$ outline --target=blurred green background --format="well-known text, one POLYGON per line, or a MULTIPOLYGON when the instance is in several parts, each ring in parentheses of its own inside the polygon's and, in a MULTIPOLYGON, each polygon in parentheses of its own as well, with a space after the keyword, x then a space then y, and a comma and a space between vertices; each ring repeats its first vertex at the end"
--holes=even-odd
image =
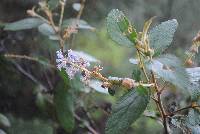
MULTIPOLYGON (((133 67, 129 62, 129 58, 132 58, 134 54, 132 48, 118 46, 109 38, 106 30, 105 19, 109 11, 114 8, 118 8, 124 12, 136 27, 137 31, 141 31, 145 21, 154 16, 157 16, 153 24, 154 25, 166 20, 176 18, 179 23, 178 31, 176 32, 173 44, 167 51, 182 57, 186 49, 190 47, 192 39, 200 28, 200 0, 114 0, 87 0, 83 14, 81 18, 96 28, 96 32, 86 31, 81 31, 77 34, 72 49, 84 51, 102 61, 100 65, 104 67, 103 74, 108 76, 131 77, 131 71, 133 67)), ((52 118, 52 111, 45 112, 42 100, 44 96, 51 96, 55 91, 60 79, 57 71, 45 67, 37 63, 25 60, 14 60, 6 59, 1 56, 0 59, 0 111, 9 121, 0 116, 0 129, 9 134, 51 134, 55 133, 62 134, 66 133, 54 123, 54 118, 52 118), (41 91, 41 85, 46 87, 49 91, 41 91), (26 72, 32 76, 28 78, 23 72, 26 72)), ((8 53, 40 57, 44 59, 48 59, 50 63, 55 64, 55 51, 59 49, 55 42, 50 41, 45 37, 39 34, 36 29, 13 32, 5 31, 0 27, 0 54, 8 53)), ((108 116, 104 111, 109 111, 113 102, 116 98, 101 93, 93 92, 88 93, 77 93, 80 97, 76 99, 76 112, 84 118, 85 111, 89 111, 91 117, 94 122, 93 126, 98 132, 103 133, 106 120, 108 116), (103 110, 93 107, 95 106, 101 107, 103 110)), ((0 0, 0 23, 11 22, 27 17, 26 10, 31 8, 38 3, 38 0, 0 0)), ((134 123, 128 133, 144 134, 151 133, 155 134, 162 132, 162 126, 154 120, 142 116, 136 123, 134 123)), ((77 12, 72 8, 72 4, 80 1, 76 0, 68 0, 65 12, 65 18, 71 18, 76 16, 77 12)), ((73 132, 75 134, 87 133, 87 131, 80 122, 76 121, 76 126, 73 132)), ((200 65, 200 60, 196 59, 196 65, 200 65)), ((51 106, 46 106, 50 109, 51 106)))

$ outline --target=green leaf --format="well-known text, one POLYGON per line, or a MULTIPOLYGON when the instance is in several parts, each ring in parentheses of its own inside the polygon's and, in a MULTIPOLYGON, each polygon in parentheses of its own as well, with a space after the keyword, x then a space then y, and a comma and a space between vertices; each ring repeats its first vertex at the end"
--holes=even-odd
POLYGON ((62 24, 62 27, 65 28, 69 26, 74 26, 78 28, 79 29, 96 30, 95 29, 95 28, 91 26, 84 20, 78 20, 74 18, 69 18, 71 19, 65 19, 62 24))
POLYGON ((182 133, 188 133, 195 134, 199 134, 200 130, 200 125, 199 127, 200 119, 200 112, 196 109, 190 109, 187 116, 173 116, 171 122, 172 124, 178 128, 180 128, 182 131, 182 133))
POLYGON ((10 122, 6 116, 0 113, 0 127, 10 127, 11 126, 10 122))
POLYGON ((107 17, 107 27, 108 33, 112 39, 114 41, 121 45, 133 46, 132 45, 134 44, 137 37, 137 33, 136 31, 127 18, 123 13, 124 12, 117 10, 119 9, 114 9, 112 10, 111 10, 107 17))
POLYGON ((141 70, 137 67, 139 66, 135 66, 132 73, 132 78, 137 82, 139 82, 141 79, 141 70))
POLYGON ((0 21, 0 28, 3 28, 5 25, 6 24, 0 21))
POLYGON ((171 83, 178 87, 187 91, 188 91, 189 85, 190 85, 189 78, 189 77, 185 69, 181 66, 182 64, 177 57, 176 57, 172 55, 163 55, 159 57, 154 59, 146 64, 146 67, 150 70, 151 70, 157 75, 166 81, 171 83))
POLYGON ((189 127, 192 133, 193 134, 198 134, 200 130, 200 125, 199 127, 200 119, 200 112, 198 110, 194 109, 190 109, 190 110, 186 119, 186 123, 187 127, 189 127))
POLYGON ((42 34, 46 36, 50 36, 55 35, 55 32, 51 25, 50 25, 46 23, 43 24, 38 27, 38 31, 42 34))
POLYGON ((106 134, 124 134, 131 124, 139 118, 146 108, 149 101, 149 93, 147 88, 141 86, 134 89, 133 89, 129 92, 121 97, 113 108, 112 111, 112 113, 107 122, 106 127, 106 134))
POLYGON ((48 3, 50 10, 53 10, 58 7, 59 3, 59 0, 49 0, 48 3))
POLYGON ((161 54, 171 43, 173 39, 173 37, 178 25, 178 23, 176 19, 171 19, 173 20, 170 20, 163 22, 159 25, 155 27, 151 30, 150 29, 149 36, 150 43, 151 49, 152 47, 155 51, 155 55, 161 54))
POLYGON ((51 122, 52 121, 46 120, 46 121, 38 119, 24 120, 21 118, 16 118, 12 116, 9 116, 9 118, 11 122, 12 126, 9 128, 8 129, 8 134, 53 134, 53 126, 51 122))
POLYGON ((188 115, 188 117, 186 118, 188 125, 192 126, 199 125, 200 121, 200 112, 199 111, 194 109, 190 109, 188 115))
POLYGON ((8 30, 15 31, 20 30, 31 29, 37 27, 45 22, 38 18, 26 18, 15 22, 5 24, 4 30, 8 30))
POLYGON ((74 91, 78 92, 82 92, 89 93, 90 91, 90 90, 88 87, 86 90, 86 86, 82 83, 84 82, 81 82, 81 80, 80 75, 75 75, 75 77, 71 80, 70 84, 71 82, 71 89, 74 91))
POLYGON ((193 101, 197 101, 200 97, 200 88, 195 85, 191 84, 189 90, 189 92, 191 96, 191 100, 193 101))
POLYGON ((51 40, 55 40, 55 41, 59 40, 59 36, 55 35, 50 35, 49 38, 51 40))
POLYGON ((44 95, 40 92, 38 92, 36 96, 36 102, 35 102, 37 106, 40 110, 45 111, 46 107, 46 100, 44 95))
POLYGON ((63 127, 66 132, 72 132, 72 131, 74 127, 75 121, 73 115, 74 108, 73 97, 71 93, 70 91, 69 93, 70 87, 69 78, 67 76, 65 72, 65 71, 62 70, 60 73, 61 73, 61 77, 63 78, 62 82, 59 83, 56 89, 56 92, 54 98, 54 102, 56 110, 56 114, 59 122, 62 127, 63 127), (64 84, 64 88, 63 86, 64 84))
POLYGON ((188 128, 185 123, 186 123, 185 119, 186 120, 185 116, 176 115, 172 117, 170 123, 171 127, 172 125, 171 129, 173 133, 176 133, 178 131, 179 133, 183 132, 181 133, 187 133, 188 131, 187 130, 188 128))
POLYGON ((194 101, 197 101, 199 99, 200 95, 200 85, 199 81, 200 79, 200 75, 199 71, 200 73, 200 68, 198 67, 194 68, 187 68, 186 70, 189 76, 191 84, 190 86, 190 90, 189 90, 191 95, 191 99, 194 101))

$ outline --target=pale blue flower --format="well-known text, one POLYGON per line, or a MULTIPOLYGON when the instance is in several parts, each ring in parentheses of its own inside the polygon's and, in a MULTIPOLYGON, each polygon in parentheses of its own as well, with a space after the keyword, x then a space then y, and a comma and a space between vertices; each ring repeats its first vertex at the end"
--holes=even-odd
POLYGON ((59 70, 64 69, 68 75, 70 79, 73 79, 76 73, 82 70, 79 69, 81 68, 78 68, 72 65, 73 64, 78 65, 80 67, 85 68, 89 66, 90 66, 89 62, 85 60, 79 56, 70 49, 69 51, 68 49, 68 52, 67 57, 63 55, 62 51, 60 50, 56 52, 57 56, 56 63, 57 63, 57 67, 59 70))

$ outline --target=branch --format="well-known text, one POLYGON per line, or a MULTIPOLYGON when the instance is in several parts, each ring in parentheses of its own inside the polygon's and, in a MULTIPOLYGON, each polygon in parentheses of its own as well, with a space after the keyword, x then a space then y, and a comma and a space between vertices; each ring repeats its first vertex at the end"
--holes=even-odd
POLYGON ((155 87, 157 94, 157 100, 155 102, 161 115, 163 121, 164 131, 165 129, 165 134, 168 134, 167 122, 166 118, 167 118, 165 111, 162 104, 161 97, 162 90, 159 90, 155 76, 152 70, 151 72, 154 85, 155 83, 155 87))
POLYGON ((45 91, 48 91, 48 89, 41 83, 32 75, 26 71, 17 63, 13 61, 12 62, 16 67, 19 71, 32 81, 37 84, 41 86, 45 91))
POLYGON ((60 30, 62 25, 64 13, 65 6, 65 2, 67 1, 63 1, 61 0, 60 2, 61 6, 61 10, 59 24, 59 25, 60 30))
POLYGON ((111 77, 107 78, 102 75, 99 71, 98 67, 92 71, 91 71, 84 67, 78 65, 74 63, 70 62, 65 58, 63 59, 63 63, 64 61, 66 65, 67 63, 80 70, 84 72, 91 77, 95 78, 103 82, 104 85, 105 83, 105 87, 111 87, 112 85, 116 85, 124 87, 127 89, 132 89, 132 88, 140 86, 149 87, 155 86, 155 84, 153 83, 147 83, 135 82, 135 80, 128 78, 121 78, 111 77))
MULTIPOLYGON (((77 26, 78 22, 80 19, 84 9, 86 0, 81 0, 81 6, 79 11, 76 17, 76 24, 77 26)), ((71 44, 69 44, 69 48, 72 48, 75 38, 75 35, 72 35, 71 44)))
MULTIPOLYGON (((42 64, 38 58, 34 57, 32 57, 24 55, 8 54, 5 54, 4 57, 9 58, 23 59, 32 61, 37 62, 41 64, 42 64)), ((48 66, 54 69, 56 69, 55 65, 49 64, 50 63, 46 63, 48 66)))
POLYGON ((81 7, 76 18, 78 20, 80 20, 80 18, 83 12, 85 5, 86 0, 82 0, 81 3, 81 7))
POLYGON ((198 105, 192 105, 182 108, 179 109, 169 114, 168 116, 170 116, 170 117, 177 113, 181 112, 182 111, 187 110, 191 108, 200 108, 200 106, 198 105))
POLYGON ((74 116, 78 121, 82 122, 85 127, 93 134, 99 134, 94 128, 93 129, 91 125, 90 127, 90 124, 86 121, 82 119, 76 114, 74 114, 74 116))

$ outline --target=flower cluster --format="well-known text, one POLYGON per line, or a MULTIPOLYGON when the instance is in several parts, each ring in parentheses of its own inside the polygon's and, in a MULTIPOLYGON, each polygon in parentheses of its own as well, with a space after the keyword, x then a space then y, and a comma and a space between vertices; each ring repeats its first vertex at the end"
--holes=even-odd
POLYGON ((81 71, 81 68, 85 68, 90 66, 89 62, 85 60, 76 54, 70 49, 69 51, 68 49, 68 53, 67 56, 63 55, 62 51, 60 50, 56 52, 57 56, 56 63, 57 63, 57 67, 59 70, 64 69, 68 75, 70 79, 73 79, 76 73, 83 71, 82 69, 81 71))

